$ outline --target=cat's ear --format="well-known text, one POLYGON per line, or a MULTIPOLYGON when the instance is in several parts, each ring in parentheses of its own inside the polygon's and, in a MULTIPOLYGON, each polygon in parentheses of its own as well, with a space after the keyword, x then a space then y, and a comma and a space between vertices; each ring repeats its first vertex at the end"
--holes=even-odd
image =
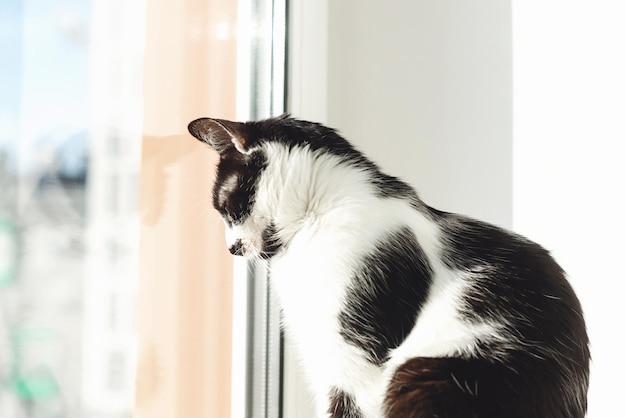
POLYGON ((203 118, 192 121, 188 126, 188 129, 191 134, 201 141, 206 143, 222 154, 234 147, 239 152, 245 154, 249 154, 249 137, 246 125, 242 123, 219 119, 203 118))

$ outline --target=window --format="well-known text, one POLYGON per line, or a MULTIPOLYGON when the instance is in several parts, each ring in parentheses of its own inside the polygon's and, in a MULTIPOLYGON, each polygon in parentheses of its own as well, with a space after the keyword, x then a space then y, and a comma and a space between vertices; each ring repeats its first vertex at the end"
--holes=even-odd
POLYGON ((278 313, 267 285, 267 273, 238 261, 232 283, 233 260, 223 244, 222 224, 210 206, 210 184, 215 157, 187 134, 185 125, 195 117, 212 116, 243 120, 279 115, 285 111, 287 1, 279 0, 206 1, 202 0, 59 0, 22 0, 0 3, 0 46, 4 62, 0 68, 0 365, 0 416, 21 418, 52 416, 87 418, 244 416, 273 417, 281 415, 282 363, 278 313))

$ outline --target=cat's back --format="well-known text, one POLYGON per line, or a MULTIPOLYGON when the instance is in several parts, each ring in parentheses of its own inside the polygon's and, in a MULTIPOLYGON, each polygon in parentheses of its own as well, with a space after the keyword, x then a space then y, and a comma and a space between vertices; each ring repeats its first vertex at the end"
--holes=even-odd
MULTIPOLYGON (((377 198, 347 219, 321 220, 304 229, 282 259, 277 259, 274 270, 287 320, 311 369, 310 374, 350 393, 368 416, 364 405, 378 393, 387 393, 384 404, 391 416, 428 417, 428 403, 437 401, 431 412, 445 410, 441 403, 464 405, 481 417, 512 416, 582 417, 586 408, 589 357, 588 342, 580 304, 560 267, 545 249, 531 241, 495 226, 459 215, 441 212, 406 201, 377 198), (408 411, 417 405, 425 415, 411 415, 408 411), (563 402, 559 400, 565 392, 570 397, 563 402), (519 412, 502 414, 512 408, 519 412)), ((448 416, 467 416, 460 412, 448 416)))
POLYGON ((470 320, 493 321, 502 323, 517 330, 541 329, 541 336, 535 334, 536 341, 544 340, 556 335, 570 334, 586 344, 587 337, 580 303, 563 270, 546 249, 527 238, 490 224, 460 215, 433 211, 435 221, 439 226, 442 247, 441 258, 447 269, 464 273, 467 280, 462 303, 464 316, 470 320))
POLYGON ((544 248, 525 238, 492 225, 459 215, 430 210, 431 219, 437 226, 440 248, 438 270, 435 274, 430 292, 411 333, 391 355, 392 373, 387 400, 390 416, 407 416, 424 417, 447 410, 443 416, 516 417, 583 417, 586 409, 586 393, 588 385, 589 348, 581 306, 562 269, 544 248), (422 415, 409 413, 421 404, 422 415))

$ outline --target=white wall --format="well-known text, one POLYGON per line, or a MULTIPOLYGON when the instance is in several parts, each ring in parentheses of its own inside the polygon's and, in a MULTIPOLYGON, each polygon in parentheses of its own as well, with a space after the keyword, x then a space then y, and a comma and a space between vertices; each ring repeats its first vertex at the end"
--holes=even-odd
POLYGON ((568 272, 583 304, 592 345, 592 382, 589 397, 589 418, 624 416, 622 402, 626 365, 622 360, 624 339, 624 294, 626 290, 626 271, 622 265, 626 252, 626 163, 626 24, 626 3, 622 1, 600 0, 571 1, 547 0, 518 0, 513 2, 514 52, 514 228, 547 246, 568 272))
POLYGON ((393 3, 351 0, 330 2, 328 46, 328 123, 337 128, 392 174, 399 175, 413 184, 426 202, 443 210, 466 213, 505 226, 511 225, 512 184, 511 61, 510 1, 479 0, 397 1, 393 3))
POLYGON ((389 7, 389 3, 353 0, 309 2, 294 0, 291 5, 289 110, 296 116, 327 123, 334 127, 392 174, 400 176, 414 185, 426 202, 441 209, 465 213, 505 226, 510 226, 512 221, 511 22, 509 1, 491 0, 460 1, 456 0, 421 1, 402 0, 389 7))

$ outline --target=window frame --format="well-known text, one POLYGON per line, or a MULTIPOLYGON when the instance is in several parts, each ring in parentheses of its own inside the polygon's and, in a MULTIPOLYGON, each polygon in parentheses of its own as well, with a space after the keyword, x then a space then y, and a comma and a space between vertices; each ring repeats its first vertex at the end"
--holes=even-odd
MULTIPOLYGON (((269 283, 269 273, 263 263, 256 264, 236 257, 234 262, 233 317, 233 327, 232 418, 274 418, 282 416, 283 367, 282 360, 282 350, 283 342, 280 330, 280 312, 275 302, 276 297, 269 283)), ((287 0, 241 0, 238 6, 238 30, 237 119, 242 121, 264 119, 282 114, 286 111, 287 61, 287 0)))

